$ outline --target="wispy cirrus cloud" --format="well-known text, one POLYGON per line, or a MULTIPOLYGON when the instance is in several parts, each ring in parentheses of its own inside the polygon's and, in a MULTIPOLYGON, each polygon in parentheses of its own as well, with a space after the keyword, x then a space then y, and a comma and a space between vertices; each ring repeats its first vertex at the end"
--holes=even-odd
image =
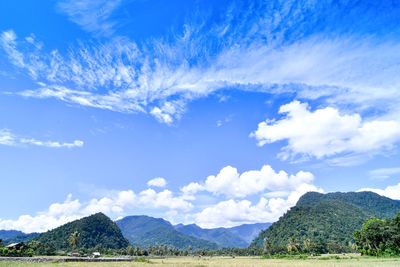
POLYGON ((71 21, 75 23, 81 27, 86 31, 92 32, 96 34, 110 35, 114 32, 115 20, 110 20, 109 18, 114 10, 121 4, 121 0, 79 0, 77 1, 66 0, 58 2, 57 6, 60 11, 68 16, 71 21))
MULTIPOLYGON (((137 42, 126 37, 112 36, 106 42, 88 42, 72 48, 65 54, 55 49, 50 52, 39 46, 25 46, 12 30, 3 32, 1 38, 2 46, 13 64, 20 69, 25 69, 32 79, 43 82, 46 86, 20 93, 32 97, 53 97, 66 102, 123 112, 147 112, 160 121, 170 124, 184 113, 186 103, 202 97, 221 89, 252 90, 276 93, 291 92, 306 100, 324 97, 325 101, 334 105, 350 104, 352 109, 363 110, 372 106, 389 117, 395 118, 400 112, 398 106, 400 78, 396 75, 399 71, 400 49, 395 38, 389 35, 383 35, 377 38, 367 32, 374 32, 373 21, 386 21, 391 30, 396 26, 390 23, 391 13, 384 17, 366 12, 363 3, 353 6, 348 3, 342 3, 353 10, 353 15, 342 14, 346 7, 339 8, 331 3, 312 4, 307 2, 296 2, 262 4, 252 3, 248 6, 234 0, 218 23, 208 21, 206 16, 188 22, 182 32, 168 37, 137 42), (344 18, 358 14, 356 22, 349 24, 344 18), (319 16, 323 17, 326 25, 318 20, 319 16), (332 34, 332 28, 338 31, 332 34)), ((59 5, 81 26, 96 30, 101 27, 103 21, 109 21, 110 15, 123 2, 98 2, 80 0, 77 6, 66 0, 59 5), (93 22, 83 20, 83 14, 90 14, 103 7, 105 11, 93 22)))
POLYGON ((0 145, 14 146, 18 146, 29 145, 46 147, 53 148, 67 148, 82 147, 84 144, 84 142, 80 140, 74 140, 74 141, 70 143, 66 142, 50 141, 46 141, 38 140, 33 138, 29 138, 16 135, 9 130, 7 129, 1 129, 0 132, 0 145))
POLYGON ((372 179, 379 179, 381 180, 386 179, 394 175, 399 175, 400 173, 400 169, 399 167, 395 167, 393 168, 384 168, 376 169, 369 171, 369 175, 371 178, 372 179))

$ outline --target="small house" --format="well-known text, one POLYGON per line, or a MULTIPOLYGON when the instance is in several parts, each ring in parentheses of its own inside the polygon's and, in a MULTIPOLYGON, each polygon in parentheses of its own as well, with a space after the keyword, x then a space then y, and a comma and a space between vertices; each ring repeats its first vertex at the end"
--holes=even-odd
POLYGON ((6 247, 10 249, 16 249, 18 250, 27 246, 22 242, 18 242, 20 243, 12 243, 7 245, 6 247))

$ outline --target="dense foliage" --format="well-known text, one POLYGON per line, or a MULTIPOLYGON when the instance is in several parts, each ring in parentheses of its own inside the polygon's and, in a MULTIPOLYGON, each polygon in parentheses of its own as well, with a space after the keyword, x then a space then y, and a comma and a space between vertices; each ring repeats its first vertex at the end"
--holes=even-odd
POLYGON ((371 216, 380 217, 386 216, 390 214, 396 214, 400 209, 400 204, 397 202, 370 192, 348 193, 338 193, 322 194, 321 193, 308 193, 301 197, 296 206, 292 208, 285 214, 280 219, 267 229, 261 232, 259 236, 252 242, 251 247, 267 248, 270 253, 282 253, 294 244, 292 252, 296 250, 308 251, 321 253, 326 252, 339 252, 350 251, 354 249, 353 243, 354 241, 353 232, 361 227, 365 220, 371 216))
POLYGON ((18 249, 12 249, 5 247, 0 247, 0 257, 32 257, 33 255, 33 251, 27 247, 25 247, 18 249))
POLYGON ((105 248, 109 248, 118 249, 127 247, 129 243, 123 236, 117 225, 101 212, 93 215, 71 222, 40 235, 33 239, 41 243, 48 243, 54 245, 57 249, 66 248, 70 246, 69 242, 72 234, 76 232, 79 234, 80 241, 76 245, 77 247, 92 248, 100 245, 105 248))
POLYGON ((187 249, 190 245, 194 250, 201 249, 215 249, 219 246, 215 243, 193 237, 177 231, 170 223, 162 219, 158 219, 147 216, 129 216, 115 222, 120 228, 123 234, 133 246, 137 246, 143 249, 147 248, 150 245, 155 246, 164 245, 176 249, 187 249))
POLYGON ((400 209, 400 201, 393 200, 389 198, 385 197, 369 191, 363 192, 346 192, 348 193, 339 192, 324 194, 319 193, 315 192, 310 192, 303 195, 297 202, 296 206, 313 206, 317 205, 321 203, 325 203, 337 200, 356 206, 363 210, 363 213, 369 217, 386 218, 391 218, 395 217, 400 209))
POLYGON ((368 255, 372 255, 376 256, 383 255, 390 255, 388 256, 400 255, 400 211, 397 216, 393 219, 383 219, 371 218, 365 222, 360 230, 354 232, 354 236, 358 250, 363 254, 368 255))

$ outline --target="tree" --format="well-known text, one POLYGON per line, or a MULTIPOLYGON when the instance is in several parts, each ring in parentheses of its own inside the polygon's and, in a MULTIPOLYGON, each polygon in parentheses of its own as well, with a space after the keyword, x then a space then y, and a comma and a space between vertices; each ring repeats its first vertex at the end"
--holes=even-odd
POLYGON ((384 220, 372 218, 365 222, 360 230, 354 232, 354 237, 356 241, 357 247, 361 254, 378 256, 379 255, 400 255, 400 211, 399 214, 393 219, 384 220))
POLYGON ((264 254, 270 254, 271 244, 269 240, 270 239, 264 238, 263 253, 264 254))
POLYGON ((298 246, 294 237, 293 236, 289 238, 289 242, 287 246, 288 253, 289 252, 297 252, 298 250, 298 246))
POLYGON ((68 239, 68 241, 69 245, 73 247, 75 249, 76 249, 80 241, 80 232, 79 234, 76 230, 74 233, 72 233, 68 239))
POLYGON ((140 256, 140 248, 136 246, 134 249, 134 255, 136 256, 140 256))
POLYGON ((134 250, 132 246, 128 246, 127 249, 127 254, 131 256, 135 255, 134 254, 134 250))
POLYGON ((303 242, 303 247, 304 251, 309 252, 311 250, 312 242, 309 238, 306 238, 303 242))

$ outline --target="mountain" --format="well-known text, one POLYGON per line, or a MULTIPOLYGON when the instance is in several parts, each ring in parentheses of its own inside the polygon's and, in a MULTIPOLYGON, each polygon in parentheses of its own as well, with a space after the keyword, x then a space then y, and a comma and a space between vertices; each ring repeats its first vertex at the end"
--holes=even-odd
POLYGON ((400 202, 368 191, 363 192, 349 192, 345 193, 339 192, 324 194, 319 193, 315 192, 311 192, 307 193, 301 197, 298 201, 296 205, 299 206, 313 206, 317 205, 321 203, 325 203, 336 200, 342 201, 346 203, 352 204, 362 209, 369 217, 373 216, 379 218, 392 218, 396 216, 400 206, 400 202))
POLYGON ((41 234, 33 239, 43 243, 53 243, 57 249, 68 247, 68 239, 73 232, 77 231, 80 235, 79 247, 91 248, 100 245, 105 248, 120 249, 128 246, 129 242, 122 235, 121 231, 115 223, 102 213, 99 213, 71 222, 49 231, 41 234))
POLYGON ((272 225, 272 223, 255 223, 253 224, 246 224, 240 225, 235 227, 227 228, 227 230, 236 235, 240 237, 248 243, 248 245, 256 238, 261 231, 266 229, 272 225))
POLYGON ((21 242, 28 243, 40 234, 35 232, 34 233, 24 234, 24 233, 13 237, 11 238, 5 239, 4 242, 9 244, 10 243, 17 243, 21 242))
POLYGON ((142 248, 146 248, 150 245, 154 246, 163 245, 170 247, 181 249, 187 249, 190 245, 194 250, 201 249, 217 249, 219 246, 215 243, 187 235, 176 230, 174 228, 171 223, 162 219, 145 216, 127 216, 120 220, 116 221, 116 223, 120 228, 123 234, 129 241, 132 245, 141 247, 142 248))
POLYGON ((1 238, 4 242, 4 240, 9 239, 15 237, 19 235, 23 235, 24 233, 20 231, 14 230, 0 230, 0 240, 1 238))
POLYGON ((187 235, 206 240, 217 243, 219 246, 226 247, 248 247, 249 243, 238 235, 225 228, 205 229, 200 227, 195 224, 183 225, 184 224, 179 224, 174 226, 176 230, 187 235))
POLYGON ((315 242, 334 243, 346 245, 350 242, 354 242, 353 237, 353 232, 361 228, 363 222, 372 216, 379 218, 387 218, 394 217, 400 210, 400 203, 390 199, 371 192, 365 192, 333 193, 323 194, 311 192, 302 196, 294 207, 293 207, 276 222, 272 224, 269 228, 261 232, 257 238, 252 242, 251 246, 262 246, 266 238, 271 244, 283 246, 287 245, 289 238, 294 237, 296 241, 302 243, 305 239, 309 239, 315 242))

